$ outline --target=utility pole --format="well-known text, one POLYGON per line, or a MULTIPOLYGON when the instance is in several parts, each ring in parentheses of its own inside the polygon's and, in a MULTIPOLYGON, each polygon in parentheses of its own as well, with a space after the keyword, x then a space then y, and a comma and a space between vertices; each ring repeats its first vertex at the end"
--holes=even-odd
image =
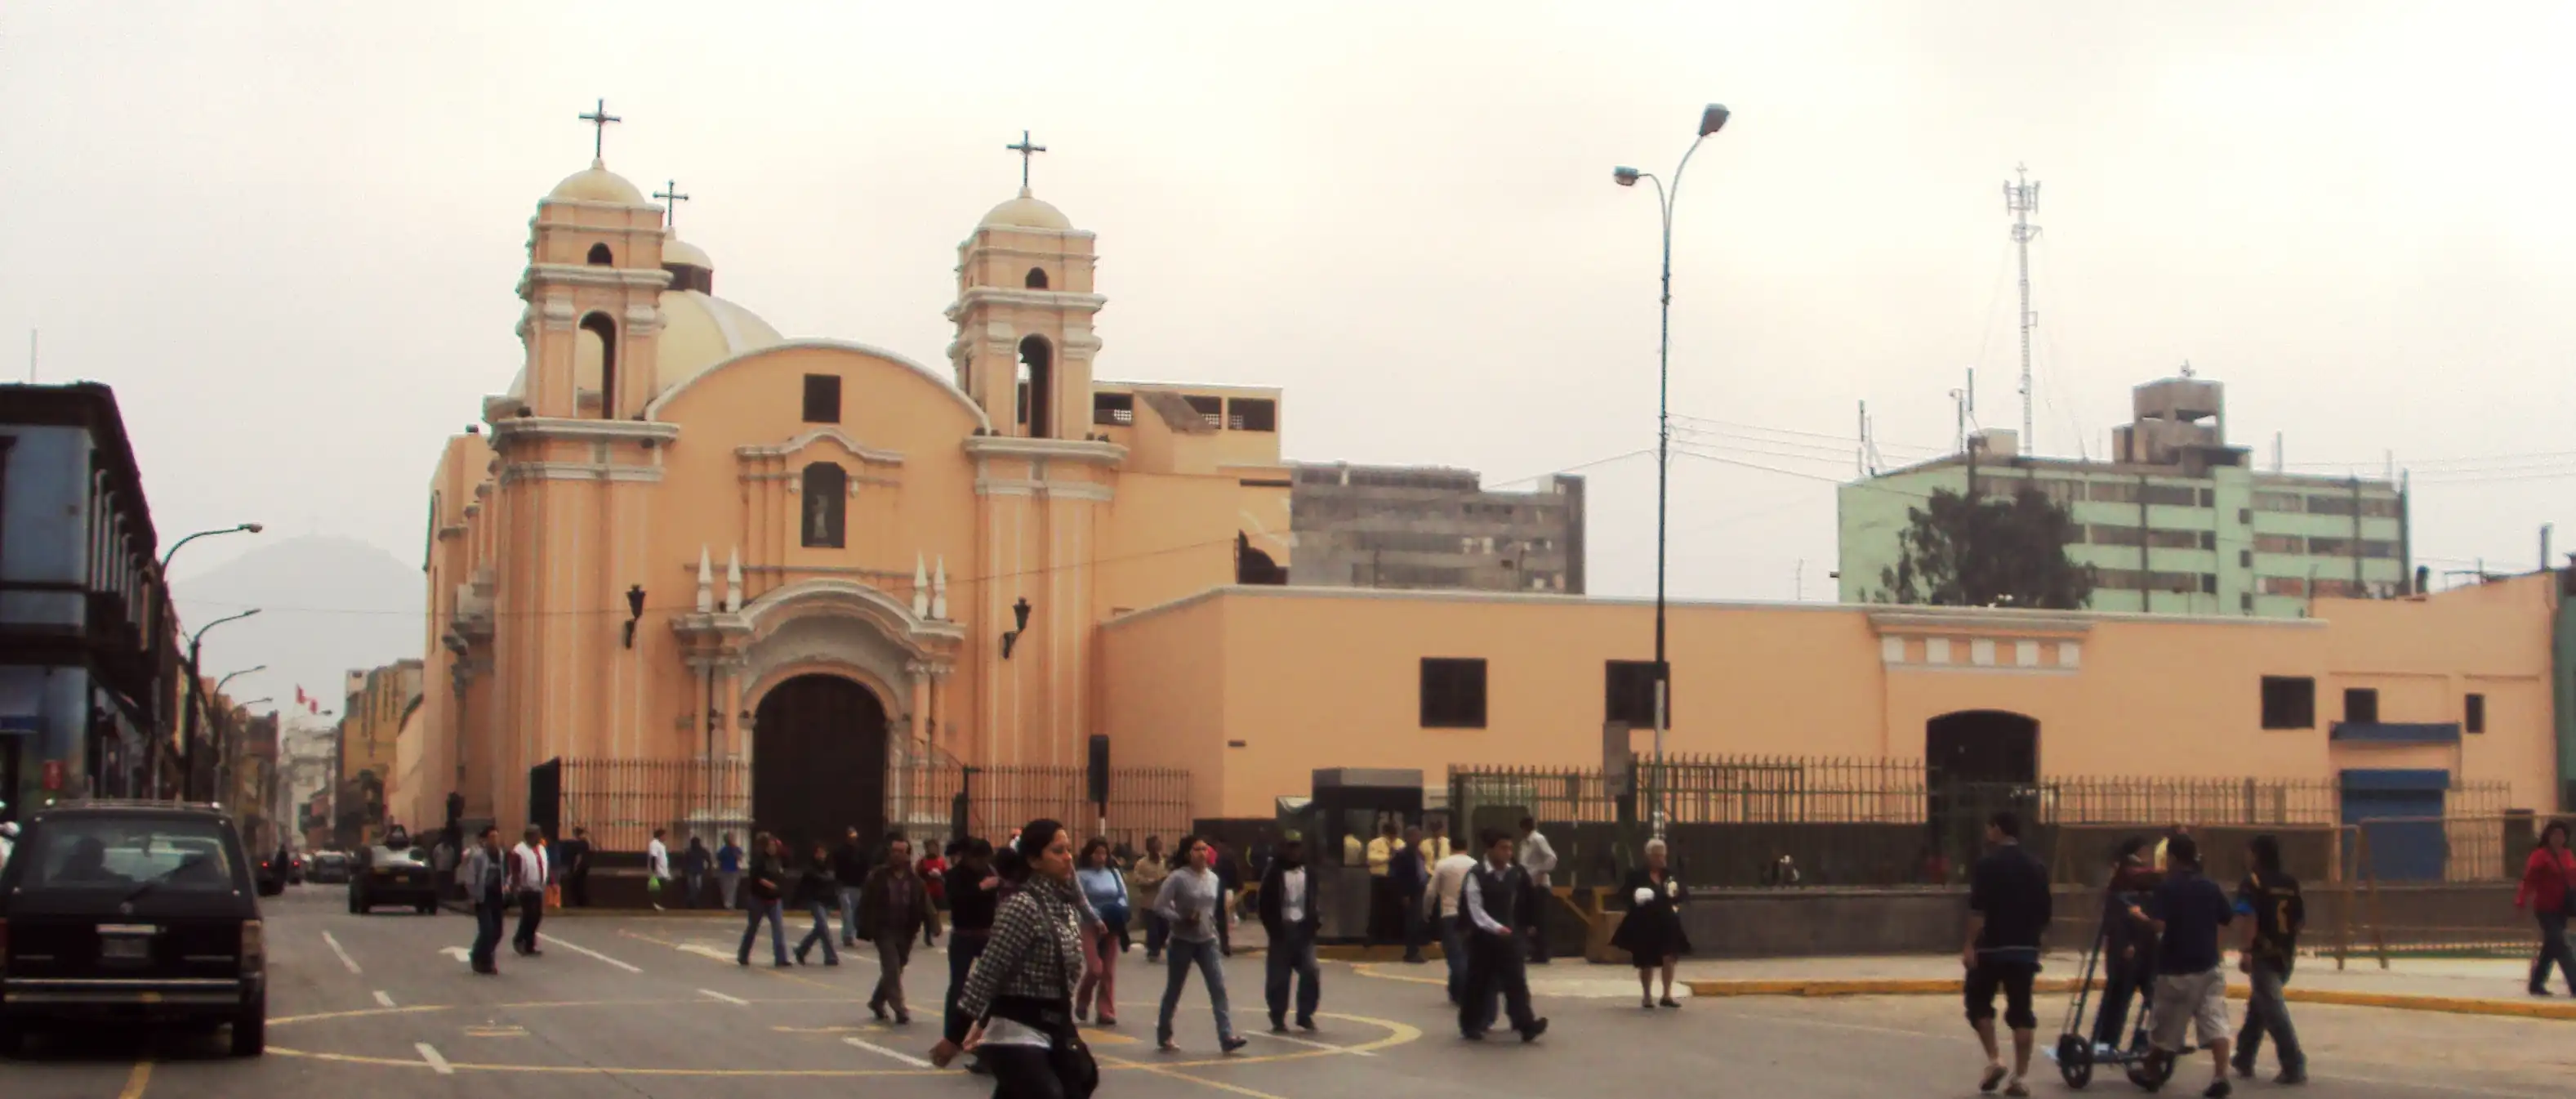
POLYGON ((2035 393, 2032 373, 2031 340, 2037 317, 2031 306, 2028 244, 2041 230, 2030 223, 2029 216, 2037 210, 2040 184, 2027 180, 2026 167, 2016 165, 2016 181, 2006 182, 2003 187, 2008 213, 2014 217, 2011 236, 2017 248, 2019 280, 2021 358, 2020 393, 2023 405, 2021 447, 2023 453, 2035 455, 2034 414, 2035 393))

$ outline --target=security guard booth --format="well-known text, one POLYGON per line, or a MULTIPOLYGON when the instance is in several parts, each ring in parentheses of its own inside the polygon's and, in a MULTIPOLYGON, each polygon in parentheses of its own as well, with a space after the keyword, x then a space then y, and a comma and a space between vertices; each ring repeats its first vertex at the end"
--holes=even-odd
POLYGON ((1312 797, 1303 812, 1308 857, 1322 889, 1319 942, 1353 942, 1366 940, 1374 886, 1367 862, 1366 848, 1385 822, 1393 822, 1399 831, 1423 821, 1423 773, 1416 769, 1331 768, 1312 772, 1312 797))

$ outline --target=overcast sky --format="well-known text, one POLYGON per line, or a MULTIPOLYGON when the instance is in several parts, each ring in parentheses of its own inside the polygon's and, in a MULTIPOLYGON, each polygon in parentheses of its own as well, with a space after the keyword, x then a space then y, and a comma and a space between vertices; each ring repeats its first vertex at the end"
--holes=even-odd
MULTIPOLYGON (((42 378, 116 385, 164 535, 245 520, 362 538, 416 562, 435 453, 518 368, 516 282, 535 200, 590 159, 591 131, 573 116, 608 99, 608 164, 650 190, 675 177, 689 194, 678 228, 717 259, 719 291, 790 333, 864 340, 942 366, 956 243, 1019 179, 1008 141, 1036 132, 1036 191, 1100 237, 1101 377, 1281 384, 1291 458, 1461 465, 1502 481, 1652 447, 1658 221, 1651 192, 1613 187, 1613 164, 1669 172, 1707 100, 1734 110, 1685 177, 1675 240, 1673 407, 1691 420, 1674 472, 1674 592, 1773 599, 1830 597, 1835 479, 1849 475, 1857 401, 1868 400, 1891 464, 1948 446, 1961 376, 1976 366, 1982 422, 2017 427, 2011 250, 1999 186, 2021 162, 2044 184, 2034 256, 2041 453, 2101 453, 2134 385, 2190 363, 2227 386, 2234 439, 2317 470, 2416 468, 2415 548, 2433 568, 2532 567, 2541 522, 2576 549, 2575 362, 2575 5, 2017 3, 1142 5, 13 3, 0 10, 0 350, 42 329, 42 378)), ((1591 467, 1594 591, 1651 591, 1653 461, 1634 456, 1591 467)), ((190 552, 195 572, 249 546, 229 538, 190 552)))

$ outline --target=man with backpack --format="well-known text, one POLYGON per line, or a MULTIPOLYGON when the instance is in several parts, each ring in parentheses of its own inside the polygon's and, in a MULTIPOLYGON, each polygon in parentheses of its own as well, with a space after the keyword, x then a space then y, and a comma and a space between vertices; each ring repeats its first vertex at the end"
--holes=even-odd
POLYGON ((2253 1077, 2257 1055, 2267 1033, 2272 1037, 2280 1067, 2276 1083, 2297 1084, 2306 1082, 2304 1054, 2286 1006, 2283 988, 2288 982, 2305 913, 2299 882, 2282 869, 2279 840, 2265 833, 2253 839, 2248 848, 2253 869, 2240 884, 2236 898, 2236 912, 2247 917, 2240 968, 2251 980, 2245 1024, 2236 1041, 2233 1065, 2240 1076, 2253 1077))

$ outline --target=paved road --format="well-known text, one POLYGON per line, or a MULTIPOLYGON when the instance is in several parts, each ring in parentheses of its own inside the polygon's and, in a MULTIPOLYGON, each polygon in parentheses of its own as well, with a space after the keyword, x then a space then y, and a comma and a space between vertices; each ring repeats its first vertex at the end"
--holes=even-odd
MULTIPOLYGON (((982 1080, 927 1070, 919 1059, 937 1037, 928 1019, 904 1029, 873 1023, 862 1005, 877 975, 872 961, 780 971, 732 962, 737 924, 681 918, 557 917, 544 959, 505 959, 501 978, 475 978, 451 952, 470 940, 470 922, 453 914, 348 916, 337 889, 302 887, 269 904, 273 975, 269 1057, 230 1061, 213 1038, 92 1032, 46 1043, 0 1069, 0 1093, 14 1099, 312 1099, 456 1096, 570 1099, 830 1093, 964 1098, 988 1093, 982 1080)), ((1107 1071, 1103 1094, 1154 1099, 1571 1096, 1606 1090, 1764 1094, 1880 1099, 1892 1095, 1971 1096, 1978 1059, 1947 998, 1707 1001, 1649 1014, 1606 982, 1558 979, 1550 986, 1603 991, 1541 1000, 1554 1028, 1537 1046, 1457 1041, 1431 967, 1376 966, 1377 978, 1328 963, 1325 1030, 1314 1036, 1258 1037, 1242 1057, 1218 1058, 1205 997, 1194 988, 1182 1003, 1178 1055, 1151 1049, 1152 1007, 1161 982, 1130 954, 1122 1029, 1094 1035, 1107 1071)), ((2299 1014, 2315 1055, 2316 1093, 2364 1099, 2554 1095, 2576 1074, 2576 1024, 2310 1007, 2299 1014)), ((1229 964, 1240 1019, 1263 1031, 1258 958, 1229 964)), ((936 953, 915 957, 914 1002, 935 1004, 946 966, 936 953)), ((2167 1094, 2196 1094, 2201 1077, 2195 1069, 2167 1094)), ((2125 1081, 2103 1079, 2092 1090, 2131 1094, 2125 1081)))

